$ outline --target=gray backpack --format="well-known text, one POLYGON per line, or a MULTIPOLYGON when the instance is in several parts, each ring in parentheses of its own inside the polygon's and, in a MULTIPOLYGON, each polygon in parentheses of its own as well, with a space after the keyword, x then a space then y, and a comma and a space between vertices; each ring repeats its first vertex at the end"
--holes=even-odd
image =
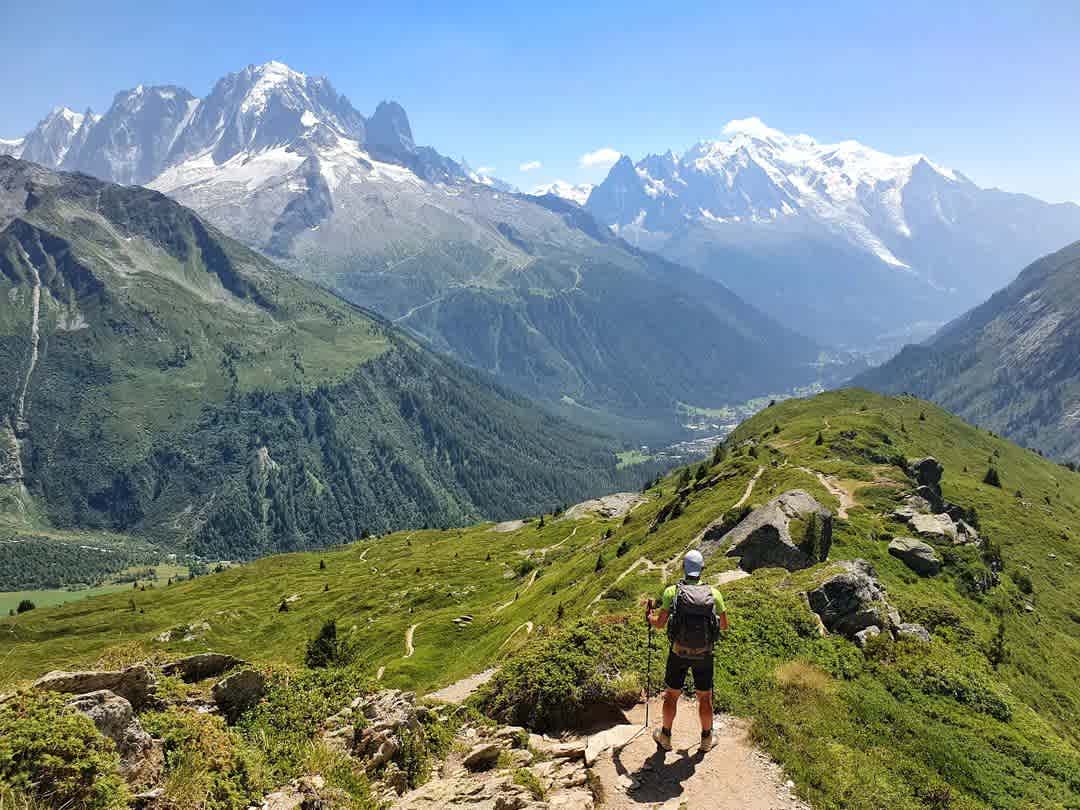
POLYGON ((703 657, 712 651, 719 636, 719 623, 712 589, 709 585, 680 582, 677 586, 671 615, 667 629, 669 639, 676 653, 685 657, 703 657))

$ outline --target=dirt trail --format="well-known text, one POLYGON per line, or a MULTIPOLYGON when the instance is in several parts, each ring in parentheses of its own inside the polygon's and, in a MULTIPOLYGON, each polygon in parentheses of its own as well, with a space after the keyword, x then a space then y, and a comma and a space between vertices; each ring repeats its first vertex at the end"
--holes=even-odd
POLYGON ((412 657, 415 650, 413 641, 415 630, 419 627, 419 622, 409 627, 406 632, 404 642, 406 651, 403 657, 408 658, 412 657))
POLYGON ((833 496, 837 498, 840 504, 836 514, 842 519, 848 519, 848 509, 856 507, 857 503, 852 492, 844 487, 838 479, 801 466, 799 469, 817 478, 820 482, 833 496))
POLYGON ((539 569, 534 569, 531 574, 529 579, 515 596, 515 598, 508 601, 495 607, 494 613, 498 613, 514 604, 520 594, 523 593, 531 587, 535 582, 539 573, 539 569))
MULTIPOLYGON (((808 806, 794 796, 780 767, 749 741, 747 722, 737 718, 721 715, 715 718, 716 748, 704 754, 697 749, 700 738, 696 702, 682 698, 673 730, 674 751, 660 753, 651 738, 651 729, 640 735, 619 751, 602 753, 592 769, 603 787, 606 810, 707 810, 809 810, 808 806)), ((656 728, 661 714, 661 700, 655 697, 650 706, 650 724, 656 728)), ((645 708, 642 703, 628 713, 628 721, 641 724, 644 720, 645 708)))
POLYGON ((384 675, 386 667, 384 666, 380 666, 377 671, 375 680, 380 681, 384 675))
POLYGON ((427 694, 427 698, 449 703, 461 704, 496 674, 498 668, 491 668, 467 677, 434 692, 427 694))
POLYGON ((507 645, 520 630, 525 629, 527 635, 531 634, 534 629, 534 625, 532 621, 528 621, 515 628, 502 644, 499 649, 501 649, 507 645))
POLYGON ((753 492, 755 485, 762 475, 765 469, 764 466, 760 466, 753 477, 748 483, 746 488, 742 496, 732 507, 732 509, 737 509, 744 505, 750 498, 753 492))

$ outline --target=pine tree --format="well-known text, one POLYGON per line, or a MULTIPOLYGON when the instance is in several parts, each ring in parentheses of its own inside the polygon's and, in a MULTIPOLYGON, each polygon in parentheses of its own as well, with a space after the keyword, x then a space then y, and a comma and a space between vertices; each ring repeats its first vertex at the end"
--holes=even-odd
POLYGON ((988 468, 982 483, 1000 488, 1002 486, 998 470, 992 466, 988 468))
POLYGON ((822 446, 824 443, 824 439, 823 434, 819 431, 816 438, 815 443, 816 446, 822 446))
POLYGON ((603 570, 606 564, 602 552, 598 556, 596 563, 594 571, 598 573, 603 570))
POLYGON ((320 570, 326 570, 326 565, 325 560, 320 560, 319 567, 320 570))

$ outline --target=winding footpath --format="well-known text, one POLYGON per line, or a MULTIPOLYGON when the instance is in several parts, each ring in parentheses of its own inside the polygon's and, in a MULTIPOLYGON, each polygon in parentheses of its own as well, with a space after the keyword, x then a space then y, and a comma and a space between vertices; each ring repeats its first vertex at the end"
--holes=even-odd
POLYGON ((742 496, 731 508, 736 509, 741 507, 750 499, 756 484, 764 472, 765 467, 760 465, 757 471, 748 483, 746 488, 742 496))
POLYGON ((404 641, 406 650, 404 658, 408 658, 412 657, 415 651, 413 640, 415 631, 419 626, 419 622, 409 627, 406 632, 404 641))

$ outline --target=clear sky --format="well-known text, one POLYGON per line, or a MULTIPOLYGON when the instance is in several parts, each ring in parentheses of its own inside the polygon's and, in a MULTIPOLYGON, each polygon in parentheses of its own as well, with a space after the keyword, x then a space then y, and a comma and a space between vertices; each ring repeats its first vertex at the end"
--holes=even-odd
POLYGON ((755 115, 779 130, 807 133, 824 142, 853 138, 894 154, 921 152, 985 185, 1032 193, 1050 201, 1080 200, 1080 0, 1015 0, 1011 2, 835 2, 659 3, 634 0, 577 2, 331 3, 267 0, 257 3, 154 0, 81 2, 8 2, 0 15, 0 137, 20 136, 55 104, 103 112, 116 91, 140 84, 177 83, 202 96, 222 74, 275 58, 303 72, 327 76, 365 114, 384 98, 399 100, 409 113, 417 141, 485 168, 525 189, 553 179, 593 183, 605 176, 605 160, 582 166, 582 155, 609 148, 635 157, 718 137, 726 121, 755 115))

